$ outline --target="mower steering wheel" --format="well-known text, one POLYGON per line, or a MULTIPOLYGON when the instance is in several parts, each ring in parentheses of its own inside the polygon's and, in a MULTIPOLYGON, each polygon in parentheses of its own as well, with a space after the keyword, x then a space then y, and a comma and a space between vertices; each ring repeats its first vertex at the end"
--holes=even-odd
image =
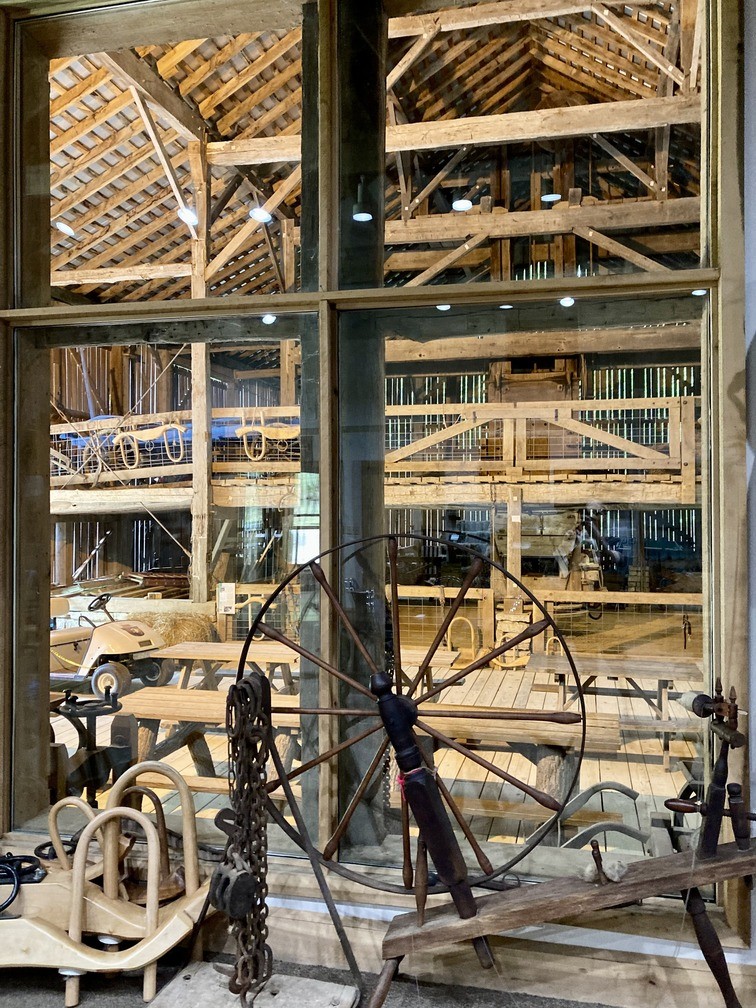
POLYGON ((98 611, 104 609, 110 601, 112 596, 107 593, 103 593, 94 598, 88 606, 88 611, 98 611))

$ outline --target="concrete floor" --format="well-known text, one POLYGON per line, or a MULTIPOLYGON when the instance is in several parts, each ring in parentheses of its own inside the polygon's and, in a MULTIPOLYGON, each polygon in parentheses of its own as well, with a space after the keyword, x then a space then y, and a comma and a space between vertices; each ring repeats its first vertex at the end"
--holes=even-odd
MULTIPOLYGON (((606 1008, 606 1006, 495 991, 490 992, 477 988, 436 985, 405 979, 400 976, 393 984, 385 1004, 386 1008, 606 1008)), ((0 972, 0 1008, 63 1008, 63 981, 53 970, 13 969, 0 972)), ((138 1008, 141 1004, 141 972, 108 977, 90 975, 81 980, 81 1008, 138 1008)), ((302 966, 276 962, 275 973, 306 976, 350 985, 354 982, 347 971, 302 966)), ((172 962, 168 957, 158 972, 158 988, 169 983, 183 963, 177 958, 172 962)), ((365 975, 368 992, 373 988, 376 976, 365 975)), ((200 1008, 214 1008, 211 1004, 200 1008)))

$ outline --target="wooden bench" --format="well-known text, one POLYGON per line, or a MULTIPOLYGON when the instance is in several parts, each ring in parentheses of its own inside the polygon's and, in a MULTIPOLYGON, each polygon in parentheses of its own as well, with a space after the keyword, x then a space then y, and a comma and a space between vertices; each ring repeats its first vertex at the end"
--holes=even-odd
MULTIPOLYGON (((567 725, 544 722, 501 721, 477 718, 471 715, 491 712, 491 708, 428 702, 421 707, 420 719, 431 727, 462 744, 484 750, 513 749, 529 758, 537 768, 537 786, 561 788, 563 779, 574 772, 576 755, 580 742, 580 725, 567 725)), ((217 691, 181 690, 172 687, 144 688, 123 698, 123 713, 137 717, 139 726, 139 761, 154 758, 160 721, 179 723, 183 730, 226 726, 226 694, 217 691)), ((587 718, 586 750, 593 753, 616 753, 620 746, 620 732, 618 720, 607 715, 589 714, 587 718)), ((277 694, 273 697, 273 724, 275 729, 298 731, 300 719, 297 696, 277 694)), ((192 790, 222 794, 226 789, 225 779, 208 774, 206 764, 195 761, 197 775, 186 778, 192 790)))

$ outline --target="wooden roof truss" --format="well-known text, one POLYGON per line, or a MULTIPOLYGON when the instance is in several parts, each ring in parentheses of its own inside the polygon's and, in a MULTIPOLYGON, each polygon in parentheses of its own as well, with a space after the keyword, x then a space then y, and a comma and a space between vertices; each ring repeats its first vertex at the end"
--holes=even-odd
MULTIPOLYGON (((599 268, 660 270, 696 264, 700 150, 701 0, 680 3, 521 0, 485 3, 390 20, 386 178, 386 283, 397 284, 486 279, 540 256, 556 272, 573 273, 582 259, 599 268), (450 210, 451 190, 469 193, 476 207, 463 216, 450 210), (552 187, 563 201, 545 212, 539 198, 552 187)), ((51 65, 52 284, 102 302, 280 291, 295 287, 301 178, 301 30, 297 28, 56 60, 51 65), (248 217, 254 204, 273 215, 269 226, 248 217), (202 209, 205 178, 210 206, 202 209)))

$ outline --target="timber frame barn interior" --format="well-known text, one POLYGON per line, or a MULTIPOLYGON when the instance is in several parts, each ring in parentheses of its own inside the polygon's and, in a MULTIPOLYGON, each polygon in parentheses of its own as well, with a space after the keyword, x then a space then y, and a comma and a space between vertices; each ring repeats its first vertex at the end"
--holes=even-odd
MULTIPOLYGON (((304 652, 260 659, 279 689, 336 710, 346 702, 343 688, 307 658, 313 650, 337 663, 360 662, 333 613, 314 603, 305 565, 316 553, 365 639, 387 643, 391 609, 409 654, 443 635, 436 666, 413 665, 442 699, 492 718, 502 708, 551 711, 574 704, 564 653, 573 653, 584 687, 586 743, 575 776, 586 801, 550 840, 540 837, 545 817, 503 783, 507 772, 539 786, 566 787, 564 769, 541 759, 580 744, 479 730, 460 717, 453 735, 487 758, 467 767, 457 750, 436 744, 435 765, 487 855, 500 861, 524 844, 523 877, 548 878, 579 866, 593 835, 607 854, 637 861, 651 852, 668 797, 705 787, 711 755, 703 732, 678 701, 686 690, 712 691, 718 675, 746 712, 753 685, 747 642, 746 408, 742 9, 716 0, 385 0, 373 10, 356 0, 31 1, 1 5, 0 394, 3 543, 0 552, 0 833, 26 838, 43 828, 50 801, 70 789, 80 739, 46 701, 70 681, 87 693, 112 680, 134 724, 157 724, 150 752, 165 752, 195 792, 201 836, 224 801, 225 733, 206 720, 201 746, 170 744, 189 686, 223 688, 229 660, 261 613, 304 652), (107 618, 90 604, 105 593, 114 620, 147 624, 176 655, 171 666, 106 647, 93 674, 82 662, 107 618), (398 557, 342 560, 342 544, 388 534, 398 543, 398 557), (485 573, 467 581, 475 551, 485 559, 485 573), (496 649, 519 633, 523 642, 499 657, 496 649), (466 599, 447 619, 461 585, 466 599)), ((341 859, 394 872, 400 844, 396 777, 388 764, 341 839, 341 859)), ((368 769, 370 752, 303 775, 298 783, 314 835, 328 838, 368 769)), ((740 881, 707 892, 733 945, 751 949, 750 898, 740 881)), ((339 722, 294 728, 282 728, 295 767, 341 739, 339 722)), ((658 939, 680 906, 660 898, 648 913, 614 914, 608 928, 658 939)), ((92 744, 105 752, 112 743, 110 719, 100 717, 92 744)), ((734 754, 732 772, 749 789, 748 749, 734 754)), ((271 829, 271 854, 291 855, 284 833, 271 829)), ((176 813, 176 791, 162 790, 166 814, 176 813)))

